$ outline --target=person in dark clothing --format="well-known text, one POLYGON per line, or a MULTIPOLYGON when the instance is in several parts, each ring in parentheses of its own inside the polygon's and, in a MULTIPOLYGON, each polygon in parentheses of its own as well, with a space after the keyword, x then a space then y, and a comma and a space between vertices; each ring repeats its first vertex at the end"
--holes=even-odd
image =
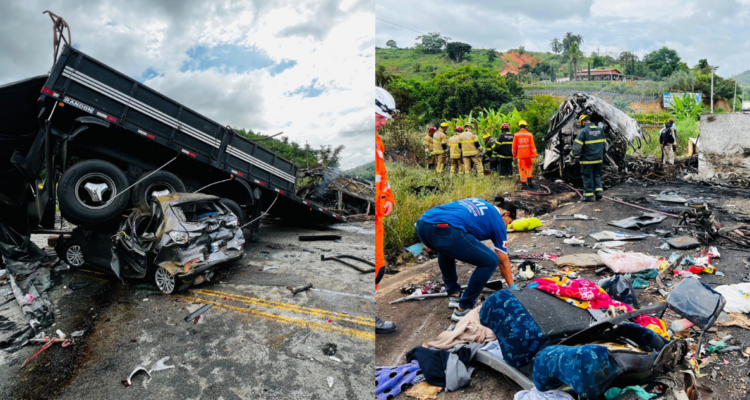
POLYGON ((660 133, 660 144, 662 151, 662 163, 667 164, 674 165, 674 153, 676 146, 676 131, 673 126, 673 119, 671 119, 667 122, 666 122, 664 127, 660 133))
POLYGON ((584 190, 584 202, 591 202, 603 198, 603 190, 601 181, 601 177, 603 157, 606 146, 606 139, 603 131, 598 125, 592 124, 588 115, 580 115, 579 120, 582 128, 574 142, 571 154, 575 157, 580 157, 580 166, 583 180, 584 190))
POLYGON ((488 134, 483 135, 484 146, 483 159, 483 163, 489 162, 490 170, 497 171, 499 163, 499 159, 498 154, 495 150, 499 150, 499 146, 497 144, 497 138, 494 138, 488 134))
POLYGON ((509 130, 509 123, 502 123, 501 132, 497 139, 497 151, 499 160, 498 171, 501 178, 513 178, 513 154, 512 147, 514 135, 509 130))

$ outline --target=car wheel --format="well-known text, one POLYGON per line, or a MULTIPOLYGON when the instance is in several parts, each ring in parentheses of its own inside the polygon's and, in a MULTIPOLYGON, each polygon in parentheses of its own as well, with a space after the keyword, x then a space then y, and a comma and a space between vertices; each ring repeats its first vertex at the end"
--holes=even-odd
POLYGON ((85 264, 85 260, 82 245, 78 241, 74 240, 70 240, 65 243, 61 253, 63 259, 72 269, 76 269, 80 268, 85 264))
POLYGON ((117 166, 102 160, 86 160, 77 163, 63 173, 58 186, 59 205, 62 216, 71 223, 78 225, 85 225, 100 224, 116 218, 122 214, 128 204, 129 194, 125 193, 118 196, 128 185, 126 176, 117 166))
POLYGON ((179 177, 169 172, 163 171, 157 171, 148 176, 151 172, 145 172, 142 176, 147 176, 133 188, 133 203, 134 207, 139 208, 144 211, 149 211, 151 208, 151 197, 154 192, 162 192, 167 191, 170 193, 182 193, 186 191, 186 187, 179 177))
POLYGON ((249 221, 246 215, 243 211, 238 203, 230 199, 226 198, 220 198, 220 202, 230 209, 230 211, 237 216, 240 227, 244 225, 249 221))
POLYGON ((159 290, 165 294, 170 294, 174 293, 177 286, 177 278, 168 271, 162 267, 158 267, 154 272, 154 281, 159 290))

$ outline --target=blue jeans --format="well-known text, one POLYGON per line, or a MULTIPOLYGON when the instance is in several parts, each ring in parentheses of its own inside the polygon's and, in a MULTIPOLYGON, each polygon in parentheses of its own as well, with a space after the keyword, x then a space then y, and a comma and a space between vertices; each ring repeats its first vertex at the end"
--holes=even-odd
POLYGON ((441 227, 436 224, 424 223, 421 219, 417 221, 416 232, 423 244, 438 252, 438 262, 448 294, 453 294, 461 291, 456 270, 456 260, 471 264, 476 267, 460 300, 459 306, 463 309, 473 308, 477 298, 486 284, 494 273, 499 263, 499 259, 496 253, 470 234, 466 233, 460 229, 449 226, 441 227))

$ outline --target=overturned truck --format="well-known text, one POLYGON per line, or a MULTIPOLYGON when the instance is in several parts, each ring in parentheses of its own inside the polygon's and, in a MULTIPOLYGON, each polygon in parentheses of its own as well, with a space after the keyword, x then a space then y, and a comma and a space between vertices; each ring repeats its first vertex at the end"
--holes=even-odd
POLYGON ((581 181, 580 166, 578 161, 570 156, 574 141, 580 129, 579 116, 584 114, 590 116, 592 122, 602 127, 607 140, 603 166, 604 171, 617 173, 626 167, 625 157, 629 146, 639 150, 644 141, 648 140, 639 124, 632 118, 612 105, 595 96, 587 94, 573 94, 564 100, 556 113, 552 118, 548 132, 544 139, 547 143, 542 169, 542 174, 546 177, 552 179, 561 179, 571 182, 581 181))

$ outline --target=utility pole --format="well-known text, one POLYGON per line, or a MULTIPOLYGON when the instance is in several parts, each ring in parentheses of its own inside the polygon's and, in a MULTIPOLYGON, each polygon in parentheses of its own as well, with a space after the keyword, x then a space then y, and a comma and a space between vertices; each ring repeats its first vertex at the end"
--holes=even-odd
POLYGON ((714 72, 712 68, 711 83, 711 101, 710 105, 711 109, 710 108, 710 113, 713 114, 714 108, 714 99, 713 101, 714 93, 714 72))

